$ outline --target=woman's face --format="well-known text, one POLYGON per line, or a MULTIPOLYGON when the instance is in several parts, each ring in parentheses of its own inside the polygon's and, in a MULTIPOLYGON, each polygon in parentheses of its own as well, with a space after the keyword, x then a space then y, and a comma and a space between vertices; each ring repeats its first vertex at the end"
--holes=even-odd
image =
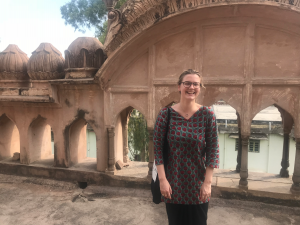
POLYGON ((198 75, 194 74, 190 74, 185 76, 184 77, 182 81, 183 82, 186 82, 185 85, 182 83, 178 86, 178 91, 182 92, 181 93, 181 98, 183 98, 187 100, 195 100, 198 95, 199 95, 200 91, 200 78, 198 75), (191 86, 187 87, 188 86, 186 85, 191 83, 196 84, 197 82, 198 86, 198 87, 193 86, 195 85, 189 85, 191 86))

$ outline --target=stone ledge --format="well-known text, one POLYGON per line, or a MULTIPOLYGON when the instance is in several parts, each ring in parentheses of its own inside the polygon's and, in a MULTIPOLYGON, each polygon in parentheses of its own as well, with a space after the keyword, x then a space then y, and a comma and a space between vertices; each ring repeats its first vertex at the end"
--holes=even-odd
POLYGON ((17 102, 15 101, 22 102, 53 102, 55 101, 48 96, 0 96, 0 101, 17 102))
POLYGON ((37 166, 27 165, 12 163, 8 163, 0 162, 0 173, 2 174, 24 176, 33 177, 48 178, 57 180, 68 181, 73 181, 88 182, 88 184, 104 185, 108 186, 121 187, 133 188, 150 189, 150 181, 145 178, 139 178, 127 177, 112 175, 103 172, 91 171, 85 171, 77 170, 73 168, 52 168, 37 166))
MULTIPOLYGON (((75 182, 78 181, 101 186, 121 187, 132 188, 145 189, 150 191, 150 180, 146 178, 129 177, 114 175, 110 175, 104 172, 75 170, 75 168, 52 168, 12 163, 0 162, 0 173, 3 174, 24 176, 31 177, 49 178, 50 179, 75 182)), ((253 184, 250 183, 254 180, 249 180, 249 190, 243 190, 234 184, 230 186, 225 182, 230 183, 232 179, 227 177, 223 177, 223 182, 217 182, 217 177, 214 177, 212 187, 212 197, 215 197, 227 199, 236 199, 249 201, 260 202, 271 204, 300 207, 300 195, 285 191, 279 188, 277 192, 276 191, 277 183, 273 183, 273 189, 269 189, 272 191, 253 190, 253 184), (220 187, 221 183, 225 184, 220 187)), ((291 186, 288 182, 283 182, 282 185, 291 186)), ((273 182, 268 182, 270 186, 273 182)))

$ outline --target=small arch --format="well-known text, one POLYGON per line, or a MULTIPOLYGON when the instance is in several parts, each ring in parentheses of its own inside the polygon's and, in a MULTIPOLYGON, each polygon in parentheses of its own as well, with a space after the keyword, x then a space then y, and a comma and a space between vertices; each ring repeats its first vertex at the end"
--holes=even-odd
MULTIPOLYGON (((144 111, 144 110, 134 103, 130 102, 132 103, 126 104, 126 106, 121 108, 122 109, 117 109, 113 115, 114 115, 113 119, 114 123, 116 123, 117 119, 117 117, 122 113, 120 112, 124 112, 126 110, 131 108, 132 109, 136 109, 144 115, 146 115, 144 111)), ((117 124, 113 124, 115 125, 117 124)))
POLYGON ((0 117, 0 160, 11 158, 15 152, 20 154, 20 138, 19 131, 17 127, 13 121, 4 114, 0 117))
POLYGON ((214 111, 216 117, 218 128, 219 146, 220 162, 220 166, 219 164, 220 169, 232 169, 230 170, 236 169, 238 152, 235 145, 236 142, 239 138, 240 119, 237 110, 225 101, 222 99, 217 100, 211 107, 214 111))
POLYGON ((248 163, 249 171, 258 172, 270 173, 275 174, 279 174, 283 165, 284 145, 285 137, 284 133, 288 131, 287 140, 289 148, 289 165, 290 172, 293 172, 294 167, 295 151, 295 142, 293 139, 293 128, 294 120, 292 115, 288 111, 284 109, 276 103, 277 104, 270 105, 262 109, 253 116, 251 123, 251 132, 249 140, 248 153, 248 163))
POLYGON ((76 168, 83 169, 96 170, 97 159, 97 147, 96 134, 93 129, 91 125, 83 118, 78 118, 73 122, 65 129, 65 133, 66 153, 69 167, 72 166, 76 168))
POLYGON ((149 162, 148 146, 149 136, 148 138, 147 122, 143 114, 139 111, 133 107, 129 106, 124 109, 117 115, 115 125, 115 163, 119 160, 123 161, 124 164, 129 164, 131 168, 135 167, 139 167, 139 172, 138 176, 143 177, 147 175, 148 171, 148 160, 149 162), (135 142, 139 139, 139 143, 135 142), (138 133, 139 137, 136 136, 138 133), (143 136, 143 138, 140 137, 143 136))
POLYGON ((44 118, 39 115, 36 119, 35 118, 29 127, 28 133, 29 155, 30 163, 37 161, 40 161, 37 163, 48 164, 50 165, 48 166, 52 166, 54 162, 54 154, 52 154, 51 132, 51 127, 48 122, 46 118, 44 118))
POLYGON ((130 160, 134 161, 147 162, 149 161, 149 157, 148 146, 149 139, 147 127, 147 122, 143 114, 137 110, 133 109, 129 116, 128 127, 128 140, 129 156, 130 160))
POLYGON ((275 106, 276 107, 282 109, 286 112, 290 114, 290 115, 293 119, 295 122, 295 117, 292 112, 281 104, 277 102, 278 103, 273 102, 269 103, 271 102, 264 104, 260 106, 260 108, 252 112, 252 116, 251 120, 253 120, 254 117, 259 113, 265 109, 271 106, 275 106))

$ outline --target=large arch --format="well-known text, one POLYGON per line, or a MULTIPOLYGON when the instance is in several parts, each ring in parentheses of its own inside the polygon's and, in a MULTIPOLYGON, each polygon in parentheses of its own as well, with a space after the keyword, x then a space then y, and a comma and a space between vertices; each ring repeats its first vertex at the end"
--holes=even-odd
MULTIPOLYGON (((276 104, 293 116, 295 124, 295 137, 300 139, 300 129, 298 115, 300 111, 300 106, 298 102, 300 79, 300 54, 298 50, 300 46, 300 18, 298 2, 270 1, 251 2, 241 1, 237 2, 205 1, 179 1, 167 0, 163 5, 161 1, 130 1, 121 10, 122 17, 114 17, 115 11, 110 12, 110 26, 105 47, 109 57, 95 76, 106 94, 111 113, 116 105, 137 101, 146 112, 149 129, 153 129, 156 116, 160 109, 178 97, 176 83, 179 75, 182 71, 190 68, 198 70, 203 78, 206 89, 201 92, 198 101, 204 105, 210 105, 219 99, 223 99, 237 110, 240 117, 242 145, 242 152, 246 153, 248 140, 251 133, 251 121, 256 113, 271 104, 276 104), (125 18, 125 26, 118 26, 119 18, 125 18), (144 6, 142 10, 138 7, 142 4, 144 6), (288 6, 283 8, 282 4, 288 6)), ((242 154, 241 186, 247 186, 248 169, 246 154, 242 154)))
MULTIPOLYGON (((188 68, 196 68, 202 75, 207 88, 198 99, 205 105, 209 105, 217 99, 225 97, 227 102, 236 108, 241 115, 243 125, 243 133, 250 133, 251 112, 258 110, 271 100, 279 105, 282 100, 283 107, 294 116, 297 109, 295 98, 298 92, 293 79, 297 79, 297 73, 300 73, 300 68, 293 54, 297 54, 295 47, 300 39, 300 30, 294 21, 299 15, 293 11, 277 9, 276 2, 270 2, 275 5, 262 7, 255 4, 246 4, 231 6, 224 6, 219 2, 215 7, 203 8, 204 3, 188 9, 183 7, 178 13, 163 19, 146 30, 141 30, 133 39, 129 39, 113 52, 97 74, 96 79, 99 79, 103 88, 110 91, 111 95, 117 92, 127 96, 127 101, 135 101, 133 95, 143 97, 143 101, 148 103, 145 111, 149 113, 148 122, 152 126, 158 111, 171 100, 177 98, 176 81, 181 71, 188 68), (276 51, 284 52, 285 57, 280 56, 276 51), (283 12, 287 16, 284 18, 280 17, 283 12), (286 41, 286 45, 281 45, 282 41, 286 41), (262 92, 263 96, 256 100, 262 92), (185 9, 190 13, 183 13, 185 9), (242 111, 248 113, 243 116, 242 111), (283 81, 287 79, 291 80, 289 82, 283 81), (280 83, 286 85, 279 87, 280 83)), ((296 133, 300 133, 300 129, 297 124, 296 133)))

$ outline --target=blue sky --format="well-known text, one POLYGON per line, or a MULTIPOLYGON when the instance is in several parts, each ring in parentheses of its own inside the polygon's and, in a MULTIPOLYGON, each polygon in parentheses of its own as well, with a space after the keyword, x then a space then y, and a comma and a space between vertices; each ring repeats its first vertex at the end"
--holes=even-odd
POLYGON ((60 7, 72 0, 1 0, 0 25, 0 51, 2 51, 10 44, 15 44, 30 57, 32 52, 38 47, 40 43, 45 42, 51 43, 53 45, 61 52, 64 58, 64 52, 72 42, 78 37, 82 37, 86 36, 90 37, 94 37, 94 30, 87 30, 84 34, 78 31, 75 32, 73 27, 69 25, 66 26, 60 12, 60 7))

